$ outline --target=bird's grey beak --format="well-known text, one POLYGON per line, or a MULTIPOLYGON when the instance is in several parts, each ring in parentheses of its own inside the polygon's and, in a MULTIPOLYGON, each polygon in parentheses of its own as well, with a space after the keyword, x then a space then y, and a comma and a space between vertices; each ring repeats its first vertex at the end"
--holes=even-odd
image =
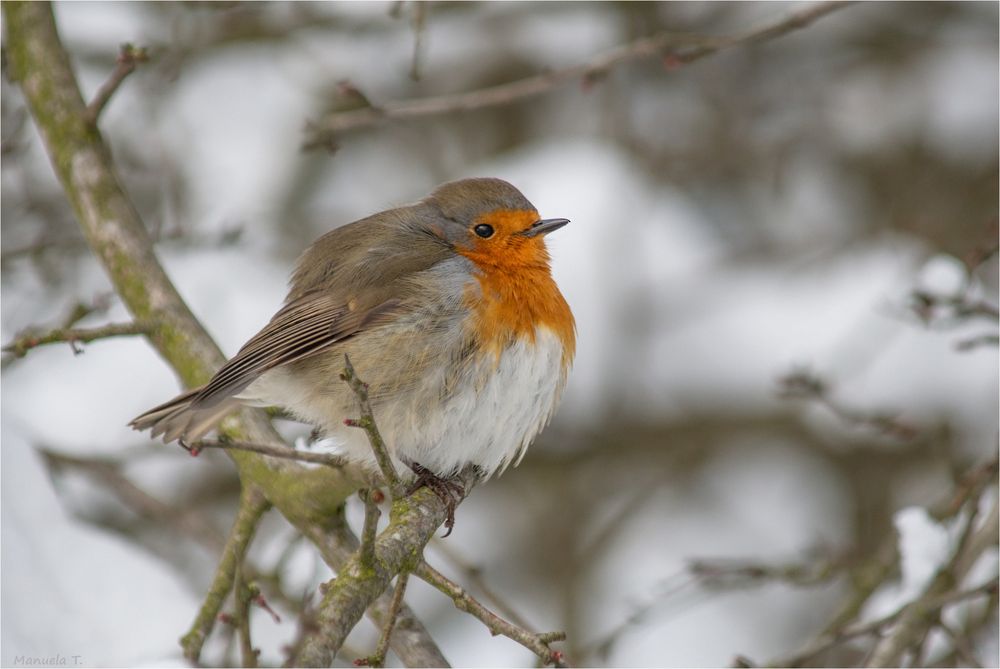
POLYGON ((564 226, 570 222, 569 219, 561 218, 555 218, 551 219, 543 219, 536 222, 529 228, 521 233, 524 237, 534 237, 540 235, 545 235, 564 226))

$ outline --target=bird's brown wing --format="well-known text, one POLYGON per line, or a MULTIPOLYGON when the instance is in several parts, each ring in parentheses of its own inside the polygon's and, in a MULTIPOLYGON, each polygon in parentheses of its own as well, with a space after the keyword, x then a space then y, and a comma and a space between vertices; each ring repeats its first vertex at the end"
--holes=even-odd
POLYGON ((400 305, 398 300, 391 298, 380 300, 376 297, 344 299, 326 291, 306 294, 285 305, 262 330, 249 340, 230 361, 226 363, 192 400, 192 404, 202 408, 207 408, 242 391, 266 371, 321 352, 336 343, 349 338, 365 329, 390 320, 398 313, 400 305))
POLYGON ((402 311, 398 300, 373 291, 362 297, 343 299, 327 291, 305 293, 284 306, 264 328, 244 345, 234 358, 224 365, 205 386, 193 389, 140 415, 129 424, 136 430, 151 429, 152 436, 162 435, 166 443, 179 439, 195 440, 201 438, 229 413, 238 408, 241 402, 234 397, 268 370, 324 351, 333 344, 345 340, 366 329, 390 320, 402 311))

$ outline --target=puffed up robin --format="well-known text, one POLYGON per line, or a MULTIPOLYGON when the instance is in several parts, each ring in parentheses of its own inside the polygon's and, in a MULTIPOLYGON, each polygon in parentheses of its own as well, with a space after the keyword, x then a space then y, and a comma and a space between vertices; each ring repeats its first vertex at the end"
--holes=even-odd
POLYGON ((340 454, 377 472, 376 463, 364 432, 345 426, 344 420, 357 414, 357 398, 341 377, 346 353, 367 386, 377 424, 396 463, 446 480, 471 464, 486 479, 517 463, 556 409, 575 353, 575 323, 570 309, 551 275, 545 236, 569 223, 563 218, 544 219, 515 187, 497 178, 472 178, 446 183, 418 203, 382 212, 332 230, 313 243, 298 260, 284 306, 206 385, 189 391, 137 417, 129 425, 169 441, 193 442, 205 435, 239 405, 278 406, 318 428, 338 444, 340 454))

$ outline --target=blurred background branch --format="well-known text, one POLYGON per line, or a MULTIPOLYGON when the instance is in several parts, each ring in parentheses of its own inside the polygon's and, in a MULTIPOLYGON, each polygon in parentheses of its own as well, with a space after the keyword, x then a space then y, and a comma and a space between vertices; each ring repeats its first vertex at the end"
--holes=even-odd
MULTIPOLYGON (((387 102, 374 106, 369 103, 357 109, 332 113, 310 125, 312 136, 307 138, 305 146, 311 148, 335 143, 337 134, 395 120, 399 121, 426 116, 466 112, 503 105, 544 94, 563 84, 575 82, 586 87, 605 77, 612 68, 638 59, 661 58, 665 67, 672 68, 687 64, 729 48, 774 39, 794 30, 803 28, 825 15, 852 3, 837 0, 814 5, 790 14, 784 18, 733 36, 719 37, 684 35, 668 32, 641 38, 598 55, 583 64, 552 71, 483 89, 442 96, 387 102)), ((420 7, 425 7, 425 3, 416 3, 420 7)))

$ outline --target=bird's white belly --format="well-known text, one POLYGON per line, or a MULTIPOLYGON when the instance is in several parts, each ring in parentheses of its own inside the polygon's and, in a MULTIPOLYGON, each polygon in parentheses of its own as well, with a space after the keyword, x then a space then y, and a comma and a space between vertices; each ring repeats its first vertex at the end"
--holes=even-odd
MULTIPOLYGON (((442 373, 422 381, 403 397, 397 397, 376 407, 375 418, 384 439, 396 458, 421 464, 439 475, 446 476, 470 464, 478 466, 485 477, 489 477, 520 461, 528 445, 548 421, 558 402, 566 377, 561 340, 551 330, 539 327, 534 341, 524 337, 502 352, 498 360, 491 352, 481 355, 455 385, 454 390, 442 398, 442 373)), ((343 418, 356 417, 356 411, 347 416, 328 416, 321 422, 334 446, 333 450, 378 471, 364 430, 343 426, 343 418)), ((397 462, 403 474, 409 473, 404 464, 397 462)))

